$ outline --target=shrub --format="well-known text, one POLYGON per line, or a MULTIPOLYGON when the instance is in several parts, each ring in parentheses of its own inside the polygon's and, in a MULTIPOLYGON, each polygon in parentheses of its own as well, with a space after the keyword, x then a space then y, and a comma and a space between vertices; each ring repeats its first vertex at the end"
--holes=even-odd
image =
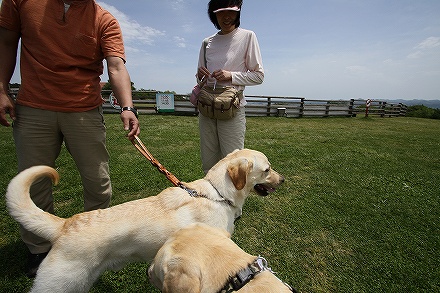
POLYGON ((414 106, 409 106, 406 113, 406 116, 411 117, 425 118, 436 119, 440 119, 440 109, 435 109, 427 107, 423 105, 412 105, 414 106))

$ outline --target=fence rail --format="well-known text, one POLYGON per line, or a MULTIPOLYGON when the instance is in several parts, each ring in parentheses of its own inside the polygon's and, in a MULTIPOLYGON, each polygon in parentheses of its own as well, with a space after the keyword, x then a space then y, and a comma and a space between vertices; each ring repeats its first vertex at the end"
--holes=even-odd
MULTIPOLYGON (((350 117, 358 115, 367 114, 372 116, 389 117, 406 116, 407 106, 401 103, 394 104, 378 100, 371 100, 367 110, 366 100, 357 99, 343 100, 316 100, 297 97, 264 96, 246 95, 246 116, 257 116, 268 117, 272 116, 285 117, 350 117)), ((132 93, 134 106, 137 107, 140 114, 152 114, 157 113, 156 92, 152 91, 133 91, 132 93)), ((190 103, 188 95, 178 94, 174 94, 174 114, 179 115, 198 115, 197 108, 190 103)), ((111 91, 103 90, 101 94, 105 102, 103 106, 105 113, 115 113, 118 111, 113 108, 109 101, 111 91)), ((10 93, 12 97, 16 97, 17 89, 11 89, 10 93)))

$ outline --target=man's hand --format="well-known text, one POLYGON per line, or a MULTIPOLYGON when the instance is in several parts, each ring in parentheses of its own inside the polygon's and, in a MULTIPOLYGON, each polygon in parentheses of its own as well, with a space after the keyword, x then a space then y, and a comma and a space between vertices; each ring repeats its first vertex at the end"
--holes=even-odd
POLYGON ((16 117, 15 112, 15 104, 11 98, 8 95, 4 94, 0 94, 0 124, 4 126, 9 127, 10 125, 9 121, 8 121, 6 116, 9 114, 9 117, 14 121, 16 117))
POLYGON ((134 135, 139 136, 140 132, 139 122, 134 113, 130 111, 123 111, 121 114, 121 119, 123 123, 125 131, 129 131, 127 135, 128 139, 131 141, 135 140, 134 135))

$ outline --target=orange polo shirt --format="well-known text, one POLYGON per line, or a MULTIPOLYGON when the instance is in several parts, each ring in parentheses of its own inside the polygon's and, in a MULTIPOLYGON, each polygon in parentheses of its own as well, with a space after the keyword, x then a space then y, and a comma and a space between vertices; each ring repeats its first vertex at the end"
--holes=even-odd
POLYGON ((0 26, 21 33, 21 54, 20 59, 21 85, 17 99, 18 104, 52 111, 69 112, 77 112, 90 110, 102 104, 100 81, 100 76, 103 72, 103 59, 109 56, 116 56, 125 60, 125 55, 121 30, 116 19, 92 0, 74 1, 66 13, 63 0, 3 0, 0 12, 0 26))

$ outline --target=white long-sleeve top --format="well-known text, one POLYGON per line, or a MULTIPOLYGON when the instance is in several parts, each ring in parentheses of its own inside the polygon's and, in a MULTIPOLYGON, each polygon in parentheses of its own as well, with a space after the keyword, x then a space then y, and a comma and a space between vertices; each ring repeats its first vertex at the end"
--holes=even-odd
MULTIPOLYGON (((264 79, 264 73, 262 59, 257 37, 253 31, 238 28, 226 35, 216 34, 209 37, 203 41, 202 46, 200 50, 198 67, 205 66, 205 54, 204 45, 206 42, 206 67, 211 72, 221 69, 232 72, 232 81, 226 82, 217 82, 216 86, 233 86, 240 90, 244 90, 246 86, 257 85, 262 83, 264 79)), ((215 78, 209 78, 207 84, 214 87, 215 78)))

